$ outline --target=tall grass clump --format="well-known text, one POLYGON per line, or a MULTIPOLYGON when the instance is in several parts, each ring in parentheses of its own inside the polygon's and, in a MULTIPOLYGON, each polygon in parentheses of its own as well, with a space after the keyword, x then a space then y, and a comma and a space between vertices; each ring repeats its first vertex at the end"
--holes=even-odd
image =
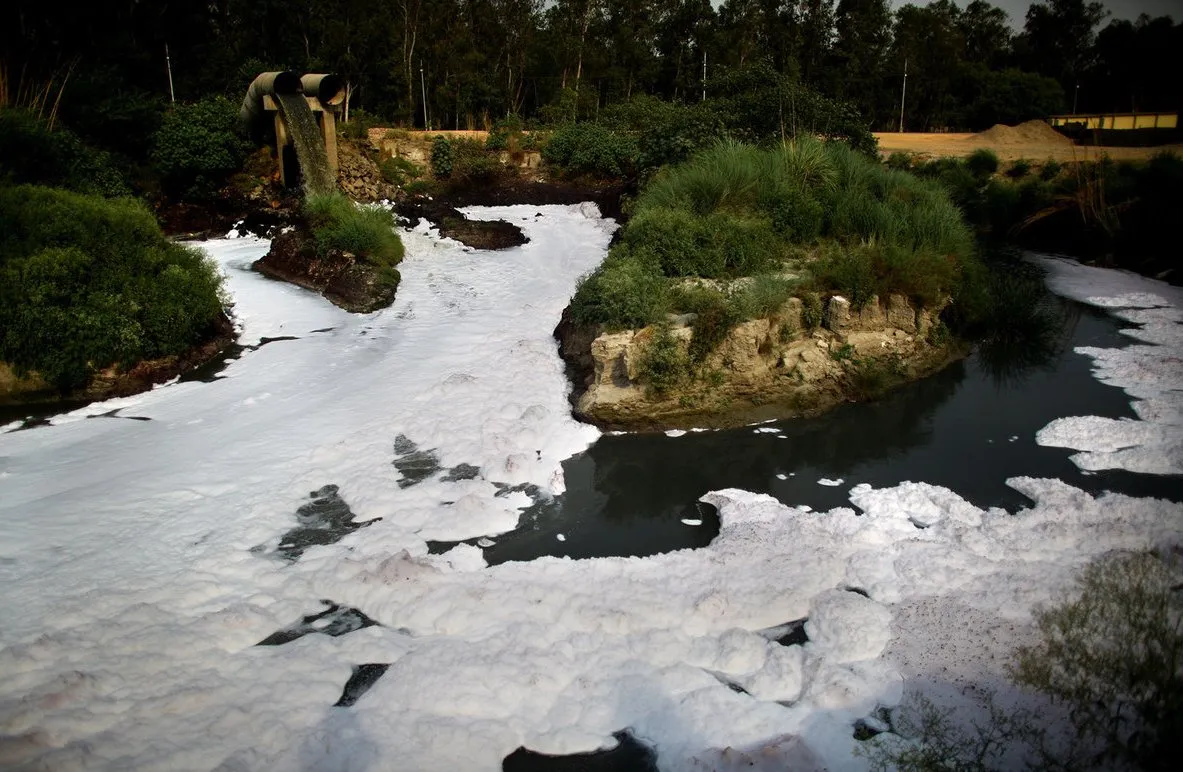
POLYGON ((402 241, 394 230, 395 225, 394 216, 390 211, 380 207, 357 206, 340 192, 308 196, 303 209, 312 229, 318 250, 323 254, 333 250, 350 253, 362 260, 379 267, 392 267, 402 260, 404 253, 402 241))
POLYGON ((166 240, 149 210, 133 199, 109 199, 38 186, 0 186, 0 274, 0 358, 22 375, 33 370, 62 391, 84 386, 95 372, 112 365, 130 365, 141 360, 180 353, 207 337, 222 320, 221 278, 216 268, 198 251, 166 240))
MULTIPOLYGON (((845 145, 802 138, 765 149, 730 141, 718 141, 684 163, 664 169, 641 192, 610 260, 581 286, 575 302, 580 314, 599 323, 623 328, 647 321, 658 307, 699 314, 694 340, 713 339, 738 321, 772 312, 800 283, 777 275, 813 275, 812 289, 820 293, 843 292, 860 306, 875 296, 900 291, 925 304, 939 304, 958 293, 965 266, 974 260, 974 241, 961 213, 938 181, 887 168, 845 145), (679 286, 663 291, 660 285, 685 279, 706 279, 718 282, 714 294, 679 286), (625 291, 623 281, 627 276, 644 283, 625 291)), ((690 359, 701 360, 706 354, 696 346, 690 359)))

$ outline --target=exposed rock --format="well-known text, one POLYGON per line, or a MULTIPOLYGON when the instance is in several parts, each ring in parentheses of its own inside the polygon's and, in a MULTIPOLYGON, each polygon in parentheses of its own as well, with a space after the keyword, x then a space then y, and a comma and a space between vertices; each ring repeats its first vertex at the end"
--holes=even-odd
POLYGON ((378 269, 358 259, 352 254, 335 250, 320 254, 311 237, 298 231, 278 235, 272 242, 270 250, 264 257, 254 263, 252 267, 265 275, 290 282, 317 292, 341 308, 356 313, 368 313, 388 306, 393 302, 398 284, 396 270, 393 281, 383 277, 378 269))
POLYGON ((851 302, 841 296, 834 296, 829 301, 826 308, 825 327, 833 332, 840 332, 851 327, 851 302))
POLYGON ((912 308, 907 299, 900 295, 894 294, 889 296, 886 314, 888 326, 910 333, 916 333, 916 311, 912 308))
POLYGON ((394 199, 396 189, 383 179, 377 164, 352 143, 343 142, 338 145, 338 162, 339 166, 338 181, 340 189, 353 200, 363 202, 373 202, 394 199))
MULTIPOLYGON (((576 386, 573 402, 578 415, 599 425, 636 427, 727 426, 769 418, 813 414, 841 402, 869 396, 854 383, 866 368, 880 368, 901 381, 928 375, 964 352, 959 345, 935 346, 916 333, 918 317, 922 329, 935 323, 937 310, 913 311, 906 298, 891 296, 885 309, 876 298, 857 314, 851 313, 849 302, 839 296, 830 300, 827 318, 839 328, 801 332, 801 302, 793 299, 768 318, 749 320, 735 326, 683 385, 659 395, 647 386, 640 365, 658 329, 651 327, 608 334, 597 328, 581 328, 565 316, 556 333, 564 359, 569 363, 576 386), (889 325, 889 310, 903 327, 889 325)), ((668 332, 685 355, 693 336, 693 315, 670 318, 668 332)))
POLYGON ((443 201, 425 198, 401 199, 396 203, 395 210, 398 215, 414 223, 424 218, 437 227, 442 236, 454 239, 475 249, 490 250, 506 249, 527 243, 528 239, 517 225, 501 220, 469 220, 464 214, 443 201))

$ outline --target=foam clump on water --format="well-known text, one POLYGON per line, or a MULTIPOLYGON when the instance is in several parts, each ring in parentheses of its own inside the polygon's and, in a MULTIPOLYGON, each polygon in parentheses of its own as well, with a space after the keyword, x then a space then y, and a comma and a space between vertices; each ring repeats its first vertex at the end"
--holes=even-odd
POLYGON ((1084 471, 1118 469, 1151 474, 1183 474, 1183 333, 1183 290, 1163 282, 1124 272, 1094 268, 1063 259, 1039 257, 1034 260, 1048 271, 1048 284, 1055 293, 1105 309, 1136 326, 1121 331, 1138 342, 1122 348, 1077 347, 1076 352, 1094 359, 1094 374, 1100 381, 1122 389, 1133 398, 1131 404, 1139 420, 1121 420, 1091 416, 1057 418, 1036 435, 1037 444, 1079 450, 1071 459, 1084 471))

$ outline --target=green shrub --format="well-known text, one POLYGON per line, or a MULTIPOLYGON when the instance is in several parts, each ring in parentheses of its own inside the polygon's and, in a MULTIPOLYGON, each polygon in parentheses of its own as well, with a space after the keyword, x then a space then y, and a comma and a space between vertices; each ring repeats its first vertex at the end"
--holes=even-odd
POLYGON ((0 219, 6 224, 0 235, 0 359, 13 365, 19 374, 34 370, 62 390, 83 386, 95 371, 112 365, 128 365, 143 359, 179 353, 206 337, 221 316, 220 277, 215 267, 195 250, 167 241, 145 206, 131 199, 110 200, 43 187, 0 187, 0 219))
POLYGON ((1026 159, 1021 158, 1014 161, 1006 172, 1007 176, 1016 179, 1020 179, 1028 175, 1031 171, 1032 165, 1030 161, 1026 159))
POLYGON ((637 254, 654 261, 665 276, 716 278, 750 275, 767 267, 781 249, 769 222, 759 218, 739 218, 722 212, 700 218, 684 210, 650 209, 635 216, 625 231, 623 242, 637 254))
POLYGON ((1044 164, 1040 171, 1040 178, 1045 181, 1050 181, 1058 177, 1063 168, 1062 164, 1054 159, 1049 158, 1044 164))
POLYGON ((777 312, 793 295, 798 283, 797 281, 770 274, 758 274, 734 293, 733 301, 739 310, 739 316, 743 319, 768 317, 777 312))
POLYGON ((802 299, 803 306, 802 313, 802 324, 809 330, 814 330, 821 326, 824 316, 824 308, 820 294, 815 292, 811 292, 806 294, 802 299))
POLYGON ((835 246, 828 249, 812 267, 815 277, 822 286, 836 290, 850 300, 853 309, 861 310, 878 291, 879 283, 876 274, 875 254, 876 250, 872 247, 843 248, 835 246))
POLYGON ((451 177, 453 181, 463 183, 486 183, 502 173, 504 168, 497 157, 486 150, 484 145, 476 140, 465 137, 459 137, 451 141, 453 156, 451 177))
POLYGON ((450 139, 438 134, 433 141, 430 160, 432 172, 434 176, 441 179, 450 177, 453 171, 454 157, 453 147, 450 139))
POLYGON ((383 178, 386 182, 401 187, 420 176, 423 170, 417 165, 405 158, 396 156, 381 160, 379 168, 383 178))
POLYGON ((885 163, 887 167, 894 170, 907 171, 911 171, 914 163, 914 157, 911 153, 900 151, 895 151, 886 159, 885 163))
POLYGON ((638 369, 641 380, 653 394, 660 396, 664 395, 684 381, 688 373, 688 364, 685 355, 672 335, 668 324, 663 323, 656 326, 654 336, 644 350, 638 363, 638 369))
POLYGON ((971 153, 964 161, 966 168, 976 177, 983 179, 990 177, 998 171, 1000 164, 997 154, 992 149, 980 148, 971 153))
POLYGON ((638 150, 635 140, 631 136, 614 132, 601 125, 593 123, 566 124, 554 132, 543 149, 542 154, 543 160, 566 174, 574 176, 586 175, 603 178, 616 178, 627 177, 635 173, 638 150))
POLYGON ((111 197, 126 196, 131 192, 123 173, 116 168, 110 153, 88 147, 71 132, 61 127, 50 132, 45 123, 27 111, 0 107, 0 183, 45 185, 111 197))
POLYGON ((404 249, 401 239, 394 230, 395 224, 394 216, 389 210, 376 206, 357 206, 340 192, 308 196, 305 202, 305 213, 311 226, 319 251, 323 253, 333 250, 349 253, 364 261, 376 266, 394 266, 403 259, 404 249))
POLYGON ((660 318, 666 307, 666 284, 655 265, 614 250, 599 268, 580 280, 571 303, 571 311, 574 322, 581 324, 600 324, 611 330, 643 327, 660 318))
POLYGON ((486 138, 485 149, 496 151, 516 151, 521 144, 522 124, 521 118, 516 115, 510 115, 494 123, 486 138))
POLYGON ((344 137, 357 140, 368 140, 370 128, 380 128, 383 122, 376 116, 362 109, 355 109, 350 111, 350 121, 338 123, 338 131, 344 137))
POLYGON ((688 350, 689 361, 695 365, 701 364, 724 340, 735 325, 742 321, 740 309, 725 296, 718 292, 718 302, 712 303, 700 309, 692 325, 693 333, 688 350))
POLYGON ((192 198, 207 198, 213 195, 241 165, 252 148, 249 142, 238 133, 238 109, 223 96, 212 96, 192 104, 178 105, 167 113, 155 135, 151 157, 154 168, 161 176, 165 190, 172 194, 192 198))

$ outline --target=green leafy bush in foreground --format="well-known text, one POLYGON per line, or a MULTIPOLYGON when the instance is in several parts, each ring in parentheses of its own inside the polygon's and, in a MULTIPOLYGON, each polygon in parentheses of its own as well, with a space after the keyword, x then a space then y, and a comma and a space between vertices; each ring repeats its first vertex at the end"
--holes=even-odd
POLYGON ((333 250, 350 253, 360 259, 378 267, 392 268, 400 262, 404 255, 404 246, 395 229, 394 215, 384 208, 371 206, 358 206, 340 192, 308 196, 305 203, 305 213, 309 221, 319 250, 323 253, 333 250))
POLYGON ((179 353, 201 341, 215 327, 222 313, 219 273, 199 251, 166 240, 148 209, 132 199, 109 199, 39 186, 0 187, 0 220, 6 224, 0 232, 0 359, 12 365, 20 374, 35 370, 54 386, 64 390, 84 385, 94 371, 112 365, 130 365, 140 360, 179 353))

